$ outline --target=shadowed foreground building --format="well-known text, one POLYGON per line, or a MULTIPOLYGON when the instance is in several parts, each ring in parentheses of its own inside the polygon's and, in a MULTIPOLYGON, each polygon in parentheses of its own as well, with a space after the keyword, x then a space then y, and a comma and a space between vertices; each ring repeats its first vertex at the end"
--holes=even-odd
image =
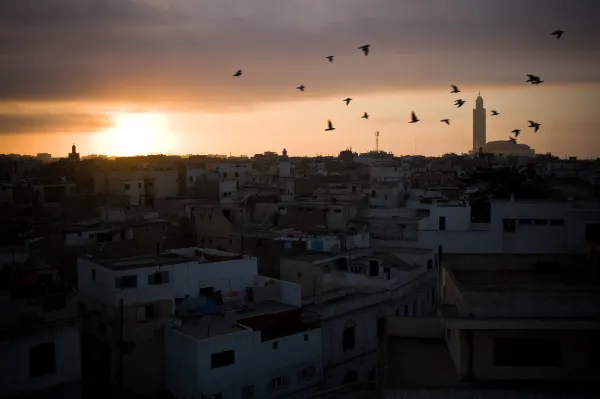
POLYGON ((382 383, 384 398, 420 398, 425 390, 430 398, 471 398, 484 393, 489 397, 567 397, 571 398, 592 397, 590 388, 600 380, 599 356, 600 310, 597 263, 593 265, 584 257, 556 257, 554 262, 544 262, 528 256, 503 257, 499 256, 458 256, 449 256, 441 274, 442 294, 442 305, 437 317, 413 318, 391 317, 386 320, 386 337, 383 350, 386 354, 382 383))
POLYGON ((43 264, 27 262, 22 264, 0 265, 0 398, 21 394, 31 398, 57 398, 72 399, 81 398, 81 385, 80 336, 77 299, 77 293, 68 281, 68 274, 62 270, 43 264))

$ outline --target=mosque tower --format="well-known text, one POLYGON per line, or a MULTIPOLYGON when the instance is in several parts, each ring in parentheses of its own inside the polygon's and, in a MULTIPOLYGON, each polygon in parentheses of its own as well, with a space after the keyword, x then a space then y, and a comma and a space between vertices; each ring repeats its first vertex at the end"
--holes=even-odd
POLYGON ((476 106, 473 110, 473 153, 478 153, 485 146, 486 142, 486 110, 483 106, 483 99, 479 93, 476 99, 476 106))

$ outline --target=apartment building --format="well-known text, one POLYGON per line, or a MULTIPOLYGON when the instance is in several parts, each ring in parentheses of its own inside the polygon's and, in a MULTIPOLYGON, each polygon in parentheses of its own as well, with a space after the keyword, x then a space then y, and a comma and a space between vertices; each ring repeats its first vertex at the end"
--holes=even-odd
POLYGON ((381 381, 385 398, 409 397, 425 390, 436 398, 454 394, 458 397, 473 397, 478 390, 505 397, 552 397, 558 393, 571 397, 591 397, 589 390, 600 377, 598 358, 600 299, 597 264, 592 264, 583 256, 564 255, 560 256, 446 255, 441 273, 442 303, 437 316, 421 318, 388 318, 386 322, 386 338, 384 342, 385 368, 381 381))
POLYGON ((45 264, 35 264, 31 262, 17 263, 0 265, 0 398, 19 394, 45 398, 61 397, 71 399, 81 398, 81 367, 80 336, 77 293, 66 277, 69 275, 62 270, 45 264))

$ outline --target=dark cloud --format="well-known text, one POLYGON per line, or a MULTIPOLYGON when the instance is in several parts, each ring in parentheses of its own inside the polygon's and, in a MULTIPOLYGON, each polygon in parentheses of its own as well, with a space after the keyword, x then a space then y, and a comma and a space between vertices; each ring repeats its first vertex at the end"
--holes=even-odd
POLYGON ((34 114, 24 114, 17 113, 13 114, 0 114, 0 135, 9 134, 34 133, 81 133, 94 132, 112 125, 110 119, 104 115, 82 114, 58 113, 34 114))
POLYGON ((308 87, 304 97, 390 91, 435 85, 445 86, 449 83, 486 85, 521 84, 526 73, 540 74, 548 83, 600 81, 600 56, 595 49, 600 38, 600 26, 594 19, 600 12, 598 0, 544 0, 484 2, 477 0, 448 1, 352 0, 306 1, 272 0, 227 0, 203 2, 186 0, 1 0, 0 5, 0 101, 63 101, 132 102, 169 108, 217 111, 235 110, 265 101, 297 99, 299 94, 292 88, 301 83, 308 87), (365 58, 355 47, 367 43, 373 44, 372 54, 365 58), (567 32, 559 42, 548 34, 559 26, 567 32), (230 75, 239 68, 245 69, 244 77, 235 80, 230 75), (324 57, 330 54, 336 54, 335 64, 329 65, 324 57))

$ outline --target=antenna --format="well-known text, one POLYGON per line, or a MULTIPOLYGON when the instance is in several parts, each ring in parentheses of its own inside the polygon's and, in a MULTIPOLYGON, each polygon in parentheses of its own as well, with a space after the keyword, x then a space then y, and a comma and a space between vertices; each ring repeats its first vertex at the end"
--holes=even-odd
POLYGON ((375 151, 378 152, 379 152, 379 131, 375 132, 375 144, 376 146, 375 151))

